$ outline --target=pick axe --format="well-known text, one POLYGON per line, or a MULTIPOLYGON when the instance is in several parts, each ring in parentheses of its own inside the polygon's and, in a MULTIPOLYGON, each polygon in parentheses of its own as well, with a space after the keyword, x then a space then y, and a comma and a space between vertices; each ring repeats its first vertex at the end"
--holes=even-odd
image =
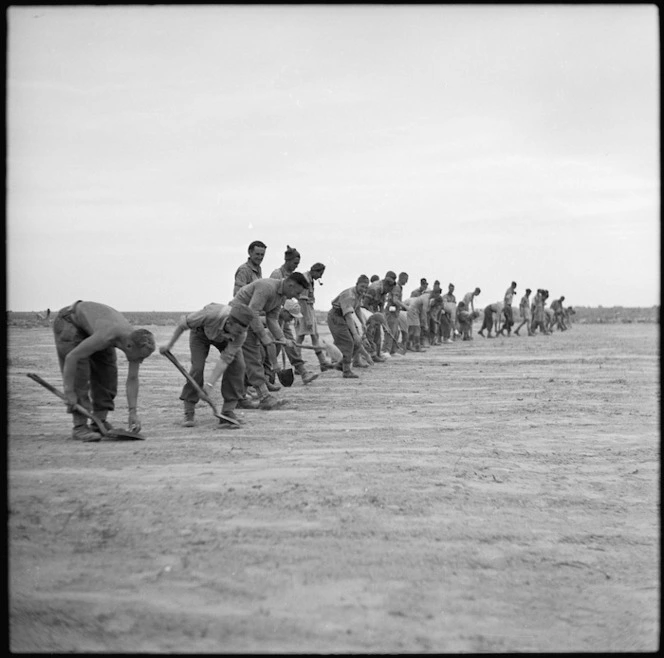
POLYGON ((200 398, 210 406, 215 416, 220 419, 238 426, 241 424, 236 419, 229 417, 218 411, 214 403, 207 393, 200 387, 196 381, 173 354, 168 349, 162 354, 172 362, 181 373, 194 388, 200 398))

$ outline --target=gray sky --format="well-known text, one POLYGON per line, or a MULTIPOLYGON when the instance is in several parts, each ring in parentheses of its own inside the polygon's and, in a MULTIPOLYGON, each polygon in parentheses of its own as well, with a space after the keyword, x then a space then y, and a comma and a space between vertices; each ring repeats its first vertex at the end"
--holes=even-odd
POLYGON ((302 252, 301 271, 322 260, 327 266, 322 287, 316 287, 317 309, 326 310, 331 299, 362 275, 409 272, 408 294, 422 277, 456 285, 457 298, 479 285, 478 307, 500 299, 513 279, 518 291, 542 287, 574 306, 648 306, 660 303, 659 50, 656 5, 202 6, 13 7, 8 10, 7 151, 7 246, 8 308, 15 311, 57 309, 80 298, 102 302, 124 311, 188 310, 231 299, 234 271, 245 259, 252 239, 267 243, 264 277, 281 264, 287 244, 302 252))

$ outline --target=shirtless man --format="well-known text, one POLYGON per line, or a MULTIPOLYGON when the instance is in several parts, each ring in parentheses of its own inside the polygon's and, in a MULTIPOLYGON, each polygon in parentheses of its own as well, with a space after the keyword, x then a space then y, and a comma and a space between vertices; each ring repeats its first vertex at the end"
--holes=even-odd
POLYGON ((73 417, 72 439, 84 441, 99 441, 102 434, 96 424, 88 426, 87 417, 74 409, 74 405, 78 404, 90 411, 110 430, 112 426, 106 420, 109 411, 114 411, 118 385, 118 374, 116 348, 124 352, 128 360, 128 373, 126 383, 126 393, 129 412, 128 425, 130 431, 139 432, 142 426, 137 413, 137 404, 139 385, 138 375, 140 363, 155 350, 154 334, 145 329, 136 329, 118 310, 101 303, 80 300, 59 310, 53 324, 55 344, 67 402, 67 410, 73 417))

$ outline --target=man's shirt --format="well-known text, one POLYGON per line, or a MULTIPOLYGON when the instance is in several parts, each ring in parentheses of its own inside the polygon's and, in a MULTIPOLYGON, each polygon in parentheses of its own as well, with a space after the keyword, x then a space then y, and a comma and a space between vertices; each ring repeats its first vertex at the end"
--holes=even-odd
MULTIPOLYGON (((278 318, 279 312, 286 299, 283 289, 284 283, 282 279, 268 278, 270 279, 259 279, 241 288, 230 303, 237 302, 245 304, 258 313, 264 312, 267 321, 271 320, 278 325, 278 318)), ((250 327, 256 334, 264 334, 265 328, 261 320, 258 316, 251 322, 250 327)), ((276 340, 284 340, 283 336, 276 335, 276 340)))
POLYGON ((179 321, 178 326, 183 329, 194 329, 203 328, 206 336, 211 341, 219 343, 226 342, 226 346, 221 353, 221 358, 230 364, 244 343, 247 335, 246 330, 236 336, 226 332, 225 328, 232 309, 230 305, 211 303, 199 310, 182 316, 179 321))
POLYGON ((443 302, 452 303, 456 303, 456 299, 454 294, 449 292, 443 295, 442 296, 443 302))
POLYGON ((367 309, 373 312, 382 312, 385 299, 387 292, 384 287, 383 281, 380 280, 370 284, 364 297, 363 304, 367 309))
POLYGON ((280 279, 287 278, 292 272, 287 271, 285 263, 282 266, 276 269, 271 273, 270 278, 275 279, 280 279))
POLYGON ((340 310, 343 317, 349 313, 355 313, 360 308, 362 299, 354 286, 343 291, 336 297, 332 300, 331 304, 333 308, 340 310))
POLYGON ((261 266, 256 266, 248 259, 246 263, 243 264, 236 270, 234 284, 233 295, 237 294, 238 290, 245 285, 262 278, 262 270, 261 266))

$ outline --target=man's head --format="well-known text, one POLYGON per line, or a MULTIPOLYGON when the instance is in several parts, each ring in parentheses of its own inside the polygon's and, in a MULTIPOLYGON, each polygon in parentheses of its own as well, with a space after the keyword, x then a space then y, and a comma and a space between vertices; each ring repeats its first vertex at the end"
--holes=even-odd
POLYGON ((420 288, 423 290, 425 290, 428 285, 427 279, 425 278, 421 278, 420 281, 420 288))
POLYGON ((356 291, 362 295, 366 293, 369 285, 369 278, 366 274, 361 274, 358 278, 356 282, 356 291))
POLYGON ((384 281, 383 279, 383 284, 386 289, 391 290, 395 286, 397 277, 396 273, 392 271, 388 271, 385 276, 384 281))
POLYGON ((151 355, 155 348, 155 342, 154 335, 149 331, 145 329, 135 329, 130 334, 127 339, 125 352, 129 361, 141 361, 151 355))
POLYGON ((371 315, 367 321, 367 325, 380 325, 386 327, 388 326, 386 319, 383 313, 377 312, 371 315))
POLYGON ((481 289, 478 287, 476 287, 474 291, 474 295, 476 296, 480 294, 481 293, 481 289))
POLYGON ((266 250, 266 246, 263 242, 259 241, 254 241, 250 243, 248 248, 249 260, 252 264, 256 266, 260 266, 264 258, 266 250))
POLYGON ((299 297, 304 290, 309 289, 309 283, 302 273, 294 272, 283 280, 283 292, 287 298, 299 297))
POLYGON ((402 286, 403 286, 407 283, 409 279, 409 275, 405 272, 401 272, 398 276, 398 283, 402 286))
POLYGON ((451 293, 453 292, 455 288, 454 284, 450 283, 449 282, 448 288, 448 292, 451 293))
POLYGON ((380 278, 377 274, 373 274, 370 279, 370 283, 372 283, 379 280, 380 278))
POLYGON ((317 280, 321 278, 325 270, 325 265, 317 261, 310 269, 310 275, 313 280, 317 280))
POLYGON ((301 256, 297 249, 290 247, 288 244, 284 254, 284 259, 286 264, 288 264, 291 269, 295 270, 299 264, 301 256))
POLYGON ((441 295, 440 290, 436 291, 432 291, 429 304, 429 310, 432 311, 437 309, 443 306, 443 299, 441 295))
POLYGON ((386 272, 385 279, 387 279, 389 278, 396 282, 397 278, 397 276, 395 272, 390 270, 386 272))
POLYGON ((237 336, 246 331, 248 326, 255 317, 257 317, 253 310, 245 304, 238 303, 232 305, 231 309, 224 328, 226 332, 233 336, 237 336))
POLYGON ((531 293, 532 292, 531 289, 527 288, 526 287, 525 294, 527 296, 529 296, 531 293))
POLYGON ((564 295, 563 297, 562 295, 559 299, 560 302, 563 302, 565 299, 564 295))
POLYGON ((516 282, 512 281, 511 286, 512 289, 515 290, 516 290, 517 284, 516 282))

